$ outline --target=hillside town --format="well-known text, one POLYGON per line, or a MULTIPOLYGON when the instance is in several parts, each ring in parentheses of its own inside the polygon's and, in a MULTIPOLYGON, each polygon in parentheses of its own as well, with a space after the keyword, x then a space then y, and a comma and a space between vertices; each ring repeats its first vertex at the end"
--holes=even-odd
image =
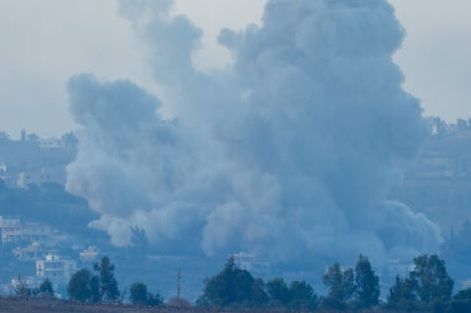
POLYGON ((6 254, 10 253, 10 259, 13 260, 13 264, 21 264, 17 269, 18 275, 9 278, 2 275, 3 281, 0 285, 1 294, 12 294, 17 287, 23 284, 29 288, 38 287, 43 281, 47 279, 52 282, 56 290, 64 290, 70 278, 79 268, 88 266, 98 260, 99 250, 96 246, 89 246, 83 250, 76 246, 67 252, 60 248, 61 234, 51 226, 46 224, 25 222, 18 218, 10 219, 0 217, 0 227, 2 251, 2 261, 9 258, 6 254))
MULTIPOLYGON (((174 294, 175 276, 180 268, 198 268, 198 274, 193 271, 184 272, 185 293, 191 298, 196 298, 205 278, 217 264, 203 257, 187 256, 165 256, 154 252, 147 246, 145 235, 136 230, 134 246, 124 249, 116 249, 110 245, 106 235, 90 228, 88 224, 97 217, 84 200, 69 194, 65 190, 67 176, 66 167, 75 157, 77 140, 72 133, 54 139, 42 139, 23 130, 19 140, 10 139, 6 134, 0 135, 0 178, 4 184, 0 189, 0 216, 1 249, 0 257, 4 265, 0 271, 0 294, 9 295, 21 284, 34 288, 46 279, 50 280, 59 294, 65 295, 66 286, 72 274, 82 268, 91 268, 103 253, 129 259, 129 254, 135 255, 130 263, 139 263, 138 267, 145 269, 142 275, 153 277, 150 283, 164 294, 174 294), (63 199, 62 204, 48 202, 48 193, 63 199), (17 201, 18 195, 26 195, 27 201, 17 201)), ((471 122, 461 120, 454 124, 447 124, 439 119, 429 119, 433 135, 427 143, 417 161, 404 175, 403 183, 394 189, 394 196, 420 211, 426 212, 442 225, 445 232, 446 241, 443 246, 443 253, 450 265, 450 270, 458 279, 458 286, 471 287, 471 273, 465 265, 471 257, 469 235, 471 225, 462 222, 471 217, 467 209, 470 202, 471 188, 468 178, 471 174, 471 122), (451 214, 437 216, 443 206, 451 214)), ((234 252, 238 265, 262 277, 278 272, 288 277, 297 278, 300 274, 308 280, 318 273, 302 273, 279 270, 262 257, 242 252, 234 252)), ((410 264, 395 260, 390 260, 387 272, 401 274, 409 270, 410 264)), ((124 273, 134 270, 131 265, 120 269, 124 273)), ((126 275, 120 276, 126 282, 126 275)))

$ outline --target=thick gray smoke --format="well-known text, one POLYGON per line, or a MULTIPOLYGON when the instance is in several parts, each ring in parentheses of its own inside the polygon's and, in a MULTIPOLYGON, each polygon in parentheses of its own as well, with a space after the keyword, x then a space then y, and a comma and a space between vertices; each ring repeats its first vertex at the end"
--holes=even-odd
POLYGON ((204 253, 210 256, 242 251, 286 261, 310 258, 340 259, 364 252, 379 261, 392 257, 409 257, 415 253, 435 250, 441 240, 440 231, 424 215, 413 213, 406 205, 387 200, 388 190, 400 179, 403 166, 414 157, 427 134, 419 102, 401 89, 403 78, 400 69, 393 63, 392 56, 403 40, 403 32, 390 5, 385 0, 268 0, 261 27, 253 25, 239 33, 224 29, 219 41, 233 52, 234 62, 230 69, 214 73, 201 73, 194 69, 191 59, 194 49, 198 47, 201 33, 185 16, 171 16, 171 1, 121 0, 120 10, 149 49, 149 63, 162 90, 163 105, 170 106, 177 118, 165 121, 158 113, 161 101, 128 81, 102 82, 89 75, 81 75, 71 79, 69 85, 71 111, 81 127, 79 157, 68 169, 68 190, 87 198, 102 217, 92 225, 107 231, 116 246, 130 245, 131 227, 137 226, 145 230, 150 242, 162 253, 204 253))

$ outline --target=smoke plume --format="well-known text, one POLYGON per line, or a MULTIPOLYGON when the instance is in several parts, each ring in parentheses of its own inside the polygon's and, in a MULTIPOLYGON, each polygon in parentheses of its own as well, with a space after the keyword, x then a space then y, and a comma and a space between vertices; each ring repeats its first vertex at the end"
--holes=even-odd
POLYGON ((435 249, 442 239, 438 228, 423 215, 415 213, 405 205, 387 198, 390 188, 399 181, 405 164, 414 158, 427 133, 419 101, 402 90, 403 75, 391 58, 402 42, 404 34, 391 6, 384 0, 271 0, 267 3, 261 26, 251 25, 241 32, 222 30, 219 42, 232 51, 233 63, 227 70, 205 73, 196 70, 192 63, 192 54, 198 47, 202 32, 185 17, 172 15, 172 1, 120 0, 120 13, 129 20, 136 34, 147 46, 150 66, 161 91, 160 99, 128 81, 101 81, 90 75, 79 75, 69 81, 70 107, 76 121, 81 125, 79 154, 76 161, 68 167, 68 190, 85 197, 101 216, 92 226, 107 231, 116 246, 130 245, 132 226, 143 229, 156 250, 162 253, 203 253, 209 256, 224 255, 229 252, 244 251, 282 261, 304 260, 308 258, 339 259, 363 252, 380 261, 390 257, 405 257, 435 249), (176 117, 168 120, 158 114, 160 106, 170 106, 176 117))

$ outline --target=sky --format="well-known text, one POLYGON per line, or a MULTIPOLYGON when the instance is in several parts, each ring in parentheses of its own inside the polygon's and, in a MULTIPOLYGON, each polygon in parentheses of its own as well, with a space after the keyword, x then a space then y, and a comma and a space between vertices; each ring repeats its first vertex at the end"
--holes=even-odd
MULTIPOLYGON (((68 110, 67 94, 65 86, 68 78, 78 73, 93 72, 99 77, 110 79, 129 79, 151 91, 158 90, 146 65, 142 44, 134 37, 129 23, 117 15, 117 3, 113 0, 88 0, 74 1, 52 0, 0 0, 0 129, 5 130, 13 136, 17 136, 22 128, 46 136, 58 135, 76 127, 68 110)), ((457 118, 471 116, 470 89, 467 84, 471 79, 471 21, 468 17, 471 12, 471 2, 467 0, 391 0, 397 11, 397 15, 409 35, 395 58, 406 76, 404 88, 420 99, 427 115, 439 116, 451 121, 457 118)), ((251 22, 259 23, 265 0, 177 0, 175 11, 186 15, 205 32, 200 50, 194 57, 194 62, 200 69, 208 71, 229 65, 230 59, 228 51, 217 44, 216 37, 222 27, 241 29, 251 22)))

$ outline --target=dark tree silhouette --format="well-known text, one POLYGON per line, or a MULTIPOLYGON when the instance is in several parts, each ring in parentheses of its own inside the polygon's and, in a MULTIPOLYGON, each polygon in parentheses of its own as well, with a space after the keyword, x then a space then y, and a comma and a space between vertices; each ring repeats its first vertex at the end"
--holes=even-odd
POLYGON ((266 288, 269 298, 273 301, 282 306, 286 306, 289 304, 290 300, 290 291, 288 286, 284 280, 283 278, 276 278, 266 283, 266 288))
POLYGON ((394 309, 410 311, 414 310, 417 306, 417 298, 415 294, 415 288, 416 290, 415 282, 407 278, 403 279, 397 275, 395 282, 395 285, 391 289, 388 297, 387 304, 388 307, 394 309))
POLYGON ((436 302, 440 302, 444 303, 450 300, 453 292, 454 280, 448 275, 445 262, 436 255, 426 256, 428 255, 423 255, 414 259, 414 268, 410 275, 410 279, 414 281, 414 285, 416 288, 418 299, 423 306, 429 306, 436 302))
POLYGON ((323 281, 328 289, 328 295, 324 300, 324 304, 329 307, 336 309, 343 309, 346 307, 347 303, 352 297, 355 291, 354 284, 354 273, 352 269, 341 270, 340 264, 336 263, 329 267, 327 271, 323 277, 323 281))
POLYGON ((130 288, 130 300, 132 304, 137 305, 147 305, 148 303, 148 292, 147 287, 145 284, 141 283, 134 283, 130 288))
POLYGON ((248 271, 241 269, 236 265, 233 257, 230 257, 225 266, 222 272, 211 278, 206 281, 203 294, 198 301, 198 304, 221 307, 259 306, 260 306, 268 301, 268 296, 265 294, 263 281, 255 279, 248 271))
POLYGON ((114 265, 110 263, 110 259, 105 255, 101 260, 100 264, 95 264, 94 268, 98 274, 100 286, 100 294, 102 301, 108 302, 111 301, 115 301, 119 299, 120 294, 117 281, 114 276, 114 265))
POLYGON ((450 302, 453 290, 454 282, 447 272, 445 262, 436 255, 422 255, 414 259, 414 268, 409 274, 408 278, 404 279, 397 277, 395 286, 391 288, 388 300, 388 305, 393 308, 400 309, 412 310, 416 308, 436 312, 440 312, 445 311, 446 306, 450 302))
POLYGON ((97 275, 93 275, 90 279, 89 284, 90 294, 89 298, 89 302, 94 303, 99 303, 101 300, 100 287, 100 283, 99 278, 97 275))
POLYGON ((90 298, 91 293, 90 292, 90 281, 91 275, 89 271, 85 269, 82 269, 73 274, 69 281, 67 291, 70 299, 81 302, 87 302, 90 298))
POLYGON ((317 295, 314 291, 313 287, 308 283, 304 281, 294 281, 290 284, 289 291, 289 308, 293 309, 308 310, 313 310, 317 307, 318 299, 317 295))
POLYGON ((39 289, 38 288, 40 294, 50 296, 54 296, 54 290, 51 281, 48 279, 46 279, 40 284, 39 289))
POLYGON ((380 289, 379 284, 379 277, 375 274, 369 261, 369 259, 361 255, 360 256, 357 263, 355 269, 355 298, 363 308, 370 308, 378 304, 379 302, 380 289))

